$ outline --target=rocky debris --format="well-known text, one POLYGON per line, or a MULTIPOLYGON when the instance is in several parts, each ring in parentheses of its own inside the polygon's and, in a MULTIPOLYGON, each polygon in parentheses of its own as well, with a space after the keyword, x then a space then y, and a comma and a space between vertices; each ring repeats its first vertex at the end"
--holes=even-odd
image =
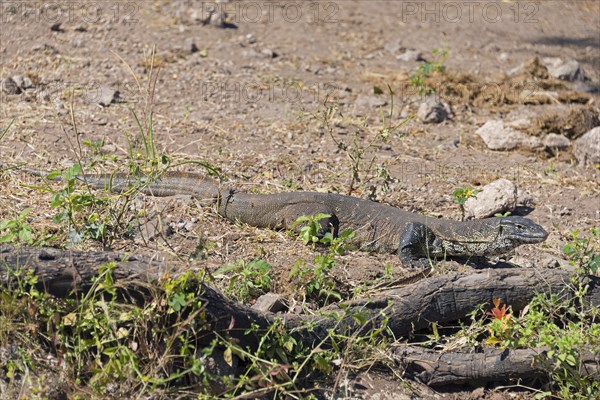
POLYGON ((523 75, 529 77, 541 79, 546 79, 550 76, 547 68, 537 56, 521 64, 514 68, 507 73, 512 76, 519 75, 523 75))
POLYGON ((516 255, 510 259, 510 262, 523 268, 540 268, 540 267, 549 269, 558 268, 570 270, 573 270, 573 267, 569 266, 568 262, 562 259, 556 257, 549 254, 544 254, 536 260, 534 260, 529 256, 516 255))
POLYGON ((257 40, 254 34, 252 33, 250 33, 245 36, 245 39, 248 44, 252 44, 256 43, 257 40))
POLYGON ((252 308, 263 312, 271 312, 276 313, 287 309, 288 307, 285 300, 283 296, 275 293, 268 293, 259 297, 256 301, 252 308))
POLYGON ((355 112, 360 113, 365 113, 370 110, 379 108, 387 105, 387 100, 382 97, 372 96, 368 96, 359 94, 354 104, 355 108, 355 112))
POLYGON ((50 28, 51 31, 56 32, 65 32, 65 30, 61 27, 62 23, 62 21, 54 23, 53 23, 50 28))
POLYGON ((28 89, 36 88, 33 82, 29 77, 25 77, 20 75, 15 75, 15 76, 7 78, 1 81, 1 89, 3 93, 10 95, 15 95, 24 92, 28 89))
POLYGON ((513 211, 517 205, 518 193, 516 185, 512 182, 506 179, 498 179, 480 189, 475 198, 468 198, 464 206, 466 214, 469 218, 483 218, 493 216, 498 213, 503 213, 507 211, 513 211))
POLYGON ((422 61, 426 61, 423 57, 421 52, 417 50, 403 47, 401 43, 401 39, 397 39, 387 43, 384 45, 384 49, 388 51, 389 53, 396 54, 396 59, 400 61, 409 62, 422 61))
POLYGON ((426 99, 419 107, 417 115, 420 120, 425 123, 441 123, 447 119, 452 118, 452 111, 448 103, 444 102, 440 100, 435 96, 431 96, 426 99))
POLYGON ((534 197, 520 188, 517 188, 517 204, 518 206, 529 207, 533 207, 535 202, 534 197))
POLYGON ((1 81, 1 88, 2 92, 8 95, 13 95, 20 94, 21 90, 15 81, 11 78, 7 78, 1 81))
POLYGON ((138 243, 147 243, 159 237, 169 237, 173 234, 173 230, 171 227, 171 220, 167 217, 162 217, 158 214, 154 214, 145 219, 136 230, 134 239, 138 243))
POLYGON ((565 150, 571 146, 571 141, 567 138, 565 136, 554 133, 549 133, 543 140, 543 144, 545 149, 553 153, 560 150, 565 150))
POLYGON ((586 80, 585 74, 579 63, 573 59, 566 60, 556 57, 550 57, 542 59, 542 61, 551 76, 558 79, 568 81, 581 81, 586 80))
POLYGON ((108 107, 110 104, 115 103, 120 101, 120 92, 117 90, 111 87, 104 86, 95 91, 90 94, 94 95, 89 99, 102 107, 108 107))
POLYGON ((31 50, 34 52, 38 52, 38 51, 42 52, 46 54, 53 55, 59 54, 59 51, 54 46, 47 44, 37 44, 33 46, 32 46, 31 50))
POLYGON ((184 48, 183 48, 185 52, 194 53, 198 52, 200 50, 199 49, 196 44, 192 39, 186 39, 184 43, 184 48))
POLYGON ((396 59, 400 61, 407 62, 414 62, 425 61, 421 52, 415 49, 406 49, 403 53, 396 56, 396 59))
POLYGON ((592 129, 574 142, 574 154, 581 166, 588 164, 593 167, 598 164, 600 164, 600 126, 599 126, 592 129))
POLYGON ((397 53, 398 52, 403 48, 401 43, 401 39, 397 39, 387 43, 384 45, 384 49, 393 54, 397 53))
POLYGON ((542 147, 541 141, 538 137, 529 136, 506 125, 500 120, 489 120, 475 132, 480 136, 488 148, 492 150, 511 150, 520 147, 535 149, 542 147))
POLYGON ((22 91, 24 91, 28 89, 34 88, 35 86, 33 82, 29 77, 25 77, 20 75, 16 75, 12 77, 12 79, 22 91))
POLYGON ((219 28, 223 28, 227 27, 226 19, 227 19, 226 7, 224 5, 225 3, 229 3, 229 0, 216 0, 216 1, 209 3, 205 6, 203 5, 200 10, 194 10, 191 15, 192 19, 199 22, 204 25, 209 25, 214 26, 219 28))
POLYGON ((254 49, 247 49, 249 50, 245 50, 241 53, 243 57, 265 58, 270 59, 275 58, 279 55, 273 51, 269 49, 264 49, 259 52, 254 49))

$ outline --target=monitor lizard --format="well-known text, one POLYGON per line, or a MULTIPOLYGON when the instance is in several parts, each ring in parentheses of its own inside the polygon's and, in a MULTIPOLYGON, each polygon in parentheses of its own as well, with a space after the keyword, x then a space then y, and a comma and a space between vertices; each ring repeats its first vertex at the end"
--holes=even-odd
MULTIPOLYGON (((519 216, 498 217, 460 221, 432 217, 407 211, 385 204, 350 196, 332 193, 308 192, 294 192, 270 194, 257 194, 238 191, 198 174, 183 172, 166 172, 157 177, 135 177, 124 174, 82 174, 76 178, 95 189, 105 189, 114 192, 123 192, 136 188, 146 194, 155 196, 190 195, 198 199, 205 205, 213 205, 222 217, 234 222, 238 221, 261 228, 301 230, 301 225, 295 224, 298 217, 305 215, 328 214, 328 218, 321 220, 321 235, 330 230, 334 236, 347 229, 355 231, 354 243, 363 251, 396 253, 403 264, 425 268, 430 267, 431 261, 448 257, 473 257, 502 255, 521 245, 543 242, 548 235, 544 228, 527 218, 519 216)), ((47 176, 46 172, 18 167, 26 172, 40 176, 47 176)))

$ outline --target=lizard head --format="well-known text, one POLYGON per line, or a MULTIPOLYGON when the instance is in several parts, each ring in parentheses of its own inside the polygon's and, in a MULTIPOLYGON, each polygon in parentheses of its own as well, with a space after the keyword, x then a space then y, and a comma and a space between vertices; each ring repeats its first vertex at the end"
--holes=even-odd
POLYGON ((527 244, 543 242, 548 237, 548 233, 544 228, 530 220, 530 219, 518 216, 510 216, 501 218, 500 223, 500 232, 504 237, 513 241, 519 244, 527 244))

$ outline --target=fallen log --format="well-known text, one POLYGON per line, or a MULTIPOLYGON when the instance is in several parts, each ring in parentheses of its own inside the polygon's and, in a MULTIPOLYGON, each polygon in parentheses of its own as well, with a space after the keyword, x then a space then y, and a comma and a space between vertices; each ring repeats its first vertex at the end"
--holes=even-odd
MULTIPOLYGON (((432 277, 405 287, 380 293, 373 297, 345 302, 322 308, 317 316, 263 313, 232 301, 218 291, 201 282, 206 316, 213 334, 234 338, 244 347, 255 349, 262 333, 278 318, 282 319, 285 327, 298 340, 308 347, 327 345, 332 333, 343 335, 363 335, 386 324, 395 337, 406 336, 435 322, 441 324, 463 318, 479 304, 490 303, 497 298, 517 312, 527 305, 536 293, 555 293, 569 297, 573 296, 569 285, 570 275, 567 271, 511 268, 481 270, 470 274, 456 272, 432 277), (248 330, 253 323, 258 329, 248 330)), ((177 276, 177 266, 155 260, 109 252, 76 252, 42 248, 15 248, 3 245, 0 249, 0 285, 10 285, 10 271, 22 267, 33 270, 38 279, 38 288, 56 296, 64 296, 74 290, 85 290, 104 262, 112 262, 116 264, 113 274, 114 280, 135 285, 135 282, 154 283, 166 275, 177 276)), ((432 385, 463 382, 473 380, 500 380, 514 376, 509 371, 511 362, 517 366, 516 373, 522 376, 539 374, 541 366, 531 363, 536 351, 511 350, 509 360, 495 368, 482 368, 492 360, 501 360, 507 357, 503 350, 495 350, 489 353, 477 353, 445 356, 413 347, 395 351, 394 356, 406 369, 429 371, 419 377, 432 385)), ((585 299, 589 305, 600 306, 600 278, 590 276, 582 279, 589 287, 585 299)), ((591 358, 590 365, 598 360, 591 358)))
MULTIPOLYGON (((485 303, 492 304, 493 300, 499 298, 501 302, 512 307, 513 313, 523 309, 537 293, 554 293, 569 298, 573 296, 570 280, 570 273, 564 270, 550 269, 543 270, 516 268, 503 268, 501 269, 488 269, 467 274, 455 272, 431 277, 404 287, 380 293, 374 297, 335 304, 318 310, 322 317, 309 318, 313 326, 312 331, 303 331, 302 335, 303 341, 321 342, 329 329, 344 334, 364 334, 385 324, 396 336, 406 336, 413 332, 427 327, 434 322, 440 324, 458 320, 467 316, 477 305, 485 303)), ((583 278, 584 284, 589 284, 586 300, 588 305, 600 306, 600 278, 590 276, 583 278)), ((287 320, 287 327, 300 327, 306 324, 308 317, 293 317, 287 320)))
MULTIPOLYGON (((479 352, 449 351, 442 352, 410 345, 399 345, 393 351, 392 356, 398 366, 405 371, 406 376, 417 379, 428 386, 439 386, 469 383, 474 384, 487 382, 491 380, 501 381, 521 379, 526 380, 546 377, 551 367, 547 353, 548 348, 521 349, 510 349, 486 348, 479 352)), ((580 364, 576 371, 582 376, 589 377, 595 380, 600 379, 600 354, 595 353, 590 349, 580 354, 580 364)))

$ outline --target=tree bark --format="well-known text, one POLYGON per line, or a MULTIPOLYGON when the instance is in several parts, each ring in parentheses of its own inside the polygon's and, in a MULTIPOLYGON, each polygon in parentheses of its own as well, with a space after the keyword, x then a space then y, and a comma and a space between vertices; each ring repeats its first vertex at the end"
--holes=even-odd
MULTIPOLYGON (((345 302, 322 308, 317 316, 263 313, 232 301, 218 291, 201 282, 207 320, 214 333, 235 338, 243 347, 256 348, 261 336, 277 318, 282 319, 285 327, 298 340, 306 346, 328 345, 331 332, 342 335, 362 335, 386 325, 395 337, 406 336, 433 323, 445 323, 466 317, 478 304, 489 303, 498 298, 517 312, 527 305, 536 293, 554 293, 569 297, 573 296, 569 283, 570 273, 560 270, 544 270, 512 268, 482 270, 469 274, 456 272, 431 277, 405 287, 380 293, 375 297, 345 302), (259 327, 247 333, 252 324, 259 327)), ((177 269, 175 265, 141 257, 110 252, 76 252, 45 248, 14 248, 10 246, 0 246, 0 285, 11 286, 11 271, 21 267, 32 270, 38 278, 38 288, 61 298, 74 290, 86 290, 102 265, 108 262, 116 263, 113 275, 115 282, 142 289, 166 275, 177 276, 177 269)), ((516 376, 536 376, 544 372, 543 367, 534 363, 535 355, 544 350, 491 350, 481 353, 450 353, 440 354, 430 350, 409 346, 397 349, 393 354, 399 364, 425 382, 434 385, 472 381, 501 380, 516 376)), ((589 305, 600 306, 600 278, 590 276, 583 279, 589 286, 585 299, 589 305)), ((598 358, 586 356, 586 365, 593 374, 598 374, 598 358)))
MULTIPOLYGON (((480 352, 471 352, 457 351, 441 352, 425 348, 407 345, 400 345, 394 349, 392 356, 400 367, 404 369, 407 376, 415 378, 429 386, 442 386, 451 384, 482 383, 492 380, 497 381, 505 381, 511 379, 529 379, 546 377, 551 368, 548 364, 547 348, 521 349, 509 349, 487 348, 480 352)), ((591 349, 580 354, 581 365, 575 369, 579 374, 596 380, 600 378, 600 354, 596 354, 591 349)))

